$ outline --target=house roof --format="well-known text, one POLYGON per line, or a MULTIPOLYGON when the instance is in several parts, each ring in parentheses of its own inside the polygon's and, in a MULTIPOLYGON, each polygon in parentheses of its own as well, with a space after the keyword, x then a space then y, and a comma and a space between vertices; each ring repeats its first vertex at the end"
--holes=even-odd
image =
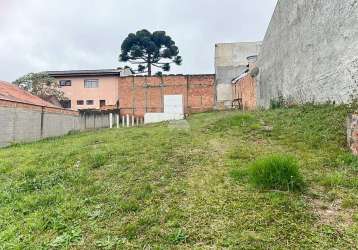
POLYGON ((40 98, 31 94, 31 93, 20 88, 13 84, 3 81, 0 80, 0 100, 4 100, 9 101, 22 103, 35 105, 38 106, 50 107, 59 108, 54 105, 48 102, 47 102, 40 98))
POLYGON ((98 70, 77 70, 57 71, 46 71, 47 74, 53 77, 62 77, 81 76, 119 76, 124 73, 124 69, 100 69, 98 70))

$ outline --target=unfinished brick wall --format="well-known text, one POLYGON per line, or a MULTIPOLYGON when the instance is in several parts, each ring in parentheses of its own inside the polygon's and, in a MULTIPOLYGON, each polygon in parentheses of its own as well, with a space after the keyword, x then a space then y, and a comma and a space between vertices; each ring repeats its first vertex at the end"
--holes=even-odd
POLYGON ((256 90, 256 80, 249 75, 246 75, 246 76, 237 81, 233 86, 233 90, 234 100, 236 100, 240 103, 240 107, 244 110, 252 110, 256 109, 257 105, 256 90))
POLYGON ((119 95, 119 104, 122 116, 128 114, 138 116, 143 116, 147 112, 164 112, 164 102, 163 104, 164 95, 183 95, 184 110, 185 114, 212 110, 214 106, 214 97, 215 75, 171 75, 161 77, 154 76, 150 77, 144 76, 131 76, 119 78, 118 97, 119 95))

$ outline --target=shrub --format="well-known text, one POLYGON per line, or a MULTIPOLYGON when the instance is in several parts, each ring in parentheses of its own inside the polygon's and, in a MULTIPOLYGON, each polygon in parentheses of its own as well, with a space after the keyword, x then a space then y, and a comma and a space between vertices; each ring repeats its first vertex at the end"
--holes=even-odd
POLYGON ((299 168, 297 160, 294 157, 286 155, 271 155, 271 156, 255 161, 250 167, 249 171, 250 175, 250 179, 252 183, 258 187, 266 189, 273 189, 287 191, 298 191, 302 190, 303 186, 303 179, 299 171, 299 168))

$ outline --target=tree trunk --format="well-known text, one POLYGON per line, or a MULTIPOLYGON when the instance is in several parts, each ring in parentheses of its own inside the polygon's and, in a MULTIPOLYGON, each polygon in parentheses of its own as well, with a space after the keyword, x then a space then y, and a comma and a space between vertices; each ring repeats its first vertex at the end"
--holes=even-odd
POLYGON ((151 76, 152 74, 151 64, 152 63, 148 62, 148 76, 151 76))
POLYGON ((148 76, 151 76, 152 74, 152 72, 151 65, 152 67, 151 62, 151 56, 152 55, 148 54, 148 60, 147 64, 148 72, 148 76))

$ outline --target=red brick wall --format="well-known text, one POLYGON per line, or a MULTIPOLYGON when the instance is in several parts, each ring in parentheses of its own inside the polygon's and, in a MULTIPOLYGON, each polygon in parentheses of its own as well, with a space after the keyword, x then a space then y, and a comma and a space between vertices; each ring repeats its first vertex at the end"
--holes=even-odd
POLYGON ((238 100, 238 98, 241 102, 241 108, 245 110, 252 110, 256 109, 257 105, 256 94, 256 80, 249 75, 247 75, 234 84, 233 85, 233 91, 234 99, 238 100))
POLYGON ((214 106, 214 99, 215 75, 192 75, 188 76, 182 75, 170 75, 161 77, 132 76, 119 78, 119 83, 118 92, 121 115, 132 114, 136 116, 143 116, 147 112, 163 112, 163 103, 164 95, 183 95, 184 100, 184 109, 185 113, 191 113, 212 110, 214 106))

